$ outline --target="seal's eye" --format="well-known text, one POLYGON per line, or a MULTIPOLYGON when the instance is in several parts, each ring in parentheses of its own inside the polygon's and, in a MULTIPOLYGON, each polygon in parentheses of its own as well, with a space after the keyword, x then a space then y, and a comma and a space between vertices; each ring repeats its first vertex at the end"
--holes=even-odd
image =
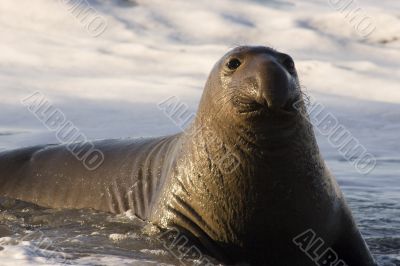
POLYGON ((282 65, 286 68, 289 73, 294 74, 295 72, 295 66, 294 62, 292 58, 288 56, 289 57, 287 57, 282 61, 282 65))
POLYGON ((240 60, 236 58, 232 58, 234 59, 230 59, 228 63, 227 62, 227 66, 230 70, 234 70, 238 68, 241 64, 240 60))

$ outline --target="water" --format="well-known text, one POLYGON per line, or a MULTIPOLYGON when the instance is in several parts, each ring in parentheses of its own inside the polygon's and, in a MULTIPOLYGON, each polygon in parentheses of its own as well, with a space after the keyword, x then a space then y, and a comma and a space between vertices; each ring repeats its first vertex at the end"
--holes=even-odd
MULTIPOLYGON (((37 89, 49 96, 90 139, 129 136, 153 136, 173 132, 170 121, 158 112, 157 103, 173 95, 185 96, 195 103, 199 99, 206 75, 213 63, 227 49, 227 45, 238 43, 270 44, 281 50, 290 52, 296 58, 303 82, 312 91, 341 95, 327 103, 337 106, 334 113, 378 159, 377 167, 367 176, 361 175, 319 136, 321 150, 338 180, 361 230, 375 258, 383 266, 400 265, 400 144, 398 140, 400 132, 400 112, 398 87, 398 41, 385 44, 380 40, 391 40, 400 29, 394 1, 365 1, 359 6, 368 11, 368 16, 379 18, 376 33, 366 41, 359 41, 352 25, 345 21, 341 13, 330 7, 329 1, 271 1, 255 0, 245 4, 240 1, 222 1, 209 5, 207 1, 172 1, 112 1, 88 1, 110 22, 108 31, 100 38, 90 38, 76 18, 64 7, 49 1, 32 4, 28 1, 3 1, 0 24, 5 52, 0 53, 1 106, 0 123, 0 150, 56 141, 53 132, 48 132, 19 102, 37 89), (362 102, 360 98, 376 102, 362 102), (292 41, 293 36, 302 42, 292 41)), ((54 210, 40 208, 31 204, 3 200, 0 204, 0 265, 164 265, 193 264, 192 260, 178 256, 157 239, 146 234, 153 229, 129 214, 117 215, 84 210, 54 210)))
MULTIPOLYGON (((63 210, 42 208, 31 204, 13 200, 1 199, 0 204, 0 256, 6 257, 3 253, 10 254, 9 259, 27 261, 35 265, 183 265, 191 265, 197 262, 185 256, 180 256, 160 239, 149 234, 154 228, 129 213, 117 215, 88 210, 63 210)), ((399 214, 400 206, 400 189, 396 184, 398 173, 398 162, 392 158, 379 161, 376 168, 370 175, 362 177, 354 175, 352 165, 341 159, 326 161, 332 169, 342 169, 336 173, 343 191, 352 210, 355 218, 374 256, 381 266, 400 266, 400 218, 399 214)))
MULTIPOLYGON (((177 265, 184 264, 191 265, 195 263, 192 258, 180 256, 176 249, 171 249, 169 245, 161 238, 150 236, 149 232, 156 229, 141 220, 129 214, 116 215, 89 210, 60 210, 43 208, 27 203, 3 198, 0 202, 0 252, 10 254, 9 260, 12 261, 11 265, 18 264, 20 259, 29 265, 53 264, 58 265, 177 265)), ((7 262, 7 256, 2 254, 1 262, 7 262)))
POLYGON ((334 169, 343 169, 336 172, 337 178, 355 218, 363 235, 379 265, 390 266, 396 266, 400 265, 400 188, 398 184, 399 174, 398 160, 380 160, 373 171, 367 176, 352 175, 351 166, 347 161, 328 161, 328 164, 334 169))

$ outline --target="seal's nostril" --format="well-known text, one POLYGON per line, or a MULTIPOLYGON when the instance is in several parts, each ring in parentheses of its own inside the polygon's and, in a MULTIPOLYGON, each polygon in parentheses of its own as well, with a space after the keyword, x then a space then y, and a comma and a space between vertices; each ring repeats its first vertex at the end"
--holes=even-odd
POLYGON ((283 59, 282 64, 285 68, 290 74, 294 74, 295 72, 295 64, 293 60, 290 56, 288 56, 283 59))
POLYGON ((282 53, 278 53, 276 56, 276 59, 283 68, 292 75, 295 75, 296 73, 295 63, 293 59, 290 55, 282 53))

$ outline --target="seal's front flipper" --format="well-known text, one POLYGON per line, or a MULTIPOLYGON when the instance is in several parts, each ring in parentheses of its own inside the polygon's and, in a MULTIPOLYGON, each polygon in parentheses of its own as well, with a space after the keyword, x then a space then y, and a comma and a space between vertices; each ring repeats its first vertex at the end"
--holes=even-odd
MULTIPOLYGON (((340 266, 377 266, 377 264, 374 260, 363 238, 350 214, 348 214, 346 219, 345 225, 342 229, 342 232, 336 242, 332 247, 338 256, 338 261, 342 260, 344 264, 334 264, 340 266)), ((350 212, 349 210, 346 211, 350 212)))
POLYGON ((346 266, 344 265, 353 266, 377 266, 377 265, 371 255, 366 244, 362 238, 360 233, 358 232, 351 235, 343 236, 343 240, 334 245, 333 248, 337 253, 339 260, 342 260, 344 264, 335 264, 341 266, 346 266))

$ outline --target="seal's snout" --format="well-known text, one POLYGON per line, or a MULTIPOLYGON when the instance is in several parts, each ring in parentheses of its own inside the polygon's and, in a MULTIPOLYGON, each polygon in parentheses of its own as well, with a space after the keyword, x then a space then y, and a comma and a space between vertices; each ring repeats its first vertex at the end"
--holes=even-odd
POLYGON ((288 55, 266 47, 249 47, 245 46, 235 48, 222 58, 216 66, 219 71, 212 72, 209 79, 210 83, 217 81, 223 90, 221 95, 232 99, 231 105, 238 110, 241 114, 252 115, 260 115, 268 113, 268 111, 283 111, 281 113, 295 113, 293 104, 297 99, 301 98, 301 93, 293 59, 288 55))
POLYGON ((259 83, 260 83, 258 95, 260 103, 268 106, 268 109, 277 110, 284 109, 292 100, 293 91, 291 77, 291 59, 285 58, 281 59, 266 55, 260 60, 259 64, 263 65, 257 69, 262 69, 259 78, 259 83))

